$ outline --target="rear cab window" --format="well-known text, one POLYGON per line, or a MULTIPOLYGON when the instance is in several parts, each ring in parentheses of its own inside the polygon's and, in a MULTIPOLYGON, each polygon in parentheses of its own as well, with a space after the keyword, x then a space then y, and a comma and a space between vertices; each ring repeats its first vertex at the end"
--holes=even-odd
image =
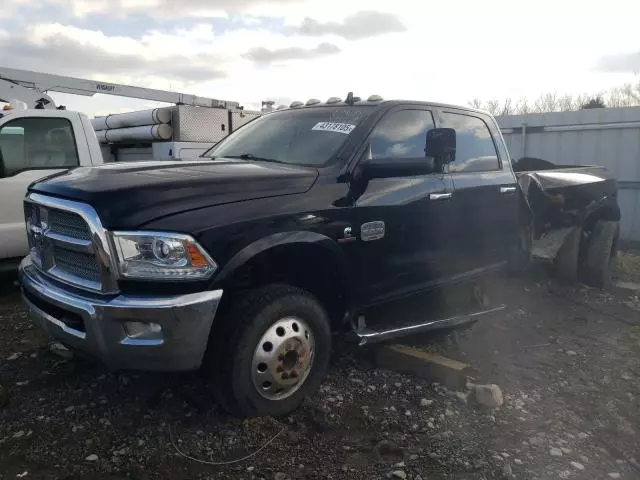
POLYGON ((445 128, 452 128, 456 130, 456 151, 455 160, 449 164, 449 173, 455 173, 484 172, 501 170, 501 165, 495 143, 488 125, 481 118, 467 114, 444 112, 440 114, 441 126, 445 128))

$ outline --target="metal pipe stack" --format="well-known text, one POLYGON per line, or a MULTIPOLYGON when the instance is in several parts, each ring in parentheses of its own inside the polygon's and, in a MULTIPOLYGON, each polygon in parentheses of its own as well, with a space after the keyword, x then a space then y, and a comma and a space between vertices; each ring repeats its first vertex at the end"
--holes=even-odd
POLYGON ((171 120, 172 107, 166 107, 153 109, 98 117, 90 120, 100 143, 134 143, 171 140, 173 132, 170 124, 171 120))

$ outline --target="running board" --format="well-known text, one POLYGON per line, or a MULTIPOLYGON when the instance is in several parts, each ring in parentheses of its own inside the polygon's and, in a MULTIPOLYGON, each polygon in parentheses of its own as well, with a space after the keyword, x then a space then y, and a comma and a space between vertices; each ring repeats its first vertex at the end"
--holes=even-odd
POLYGON ((419 333, 423 333, 444 328, 458 327, 477 320, 482 316, 504 310, 507 305, 501 305, 490 309, 447 318, 435 320, 424 323, 398 327, 386 330, 376 330, 366 327, 352 331, 347 334, 347 339, 355 342, 360 346, 372 343, 376 343, 419 333))

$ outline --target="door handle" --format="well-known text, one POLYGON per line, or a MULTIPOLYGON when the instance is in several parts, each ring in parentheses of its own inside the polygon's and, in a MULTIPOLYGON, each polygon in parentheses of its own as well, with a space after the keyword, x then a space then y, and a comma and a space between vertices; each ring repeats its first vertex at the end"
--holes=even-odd
POLYGON ((516 191, 516 187, 500 187, 500 193, 505 194, 509 193, 513 193, 516 191))
POLYGON ((433 194, 429 194, 429 199, 432 200, 441 200, 448 199, 452 197, 452 193, 431 193, 433 194))

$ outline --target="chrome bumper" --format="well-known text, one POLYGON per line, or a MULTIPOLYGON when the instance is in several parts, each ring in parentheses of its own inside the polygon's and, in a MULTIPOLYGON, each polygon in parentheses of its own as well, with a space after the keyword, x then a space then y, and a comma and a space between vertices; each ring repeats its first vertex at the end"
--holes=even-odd
POLYGON ((107 297, 85 293, 81 294, 59 286, 40 273, 27 257, 20 264, 19 271, 23 300, 34 323, 67 346, 97 358, 111 368, 162 371, 177 371, 197 369, 201 364, 207 344, 212 323, 222 295, 222 290, 218 290, 172 296, 130 296, 122 295, 107 297), (153 322, 161 326, 161 333, 152 339, 129 337, 125 328, 125 322, 153 322))

